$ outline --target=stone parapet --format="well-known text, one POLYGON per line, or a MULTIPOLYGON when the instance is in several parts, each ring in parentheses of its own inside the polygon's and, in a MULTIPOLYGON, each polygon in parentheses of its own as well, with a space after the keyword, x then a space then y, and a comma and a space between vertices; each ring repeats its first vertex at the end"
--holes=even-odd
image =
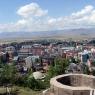
POLYGON ((51 92, 55 94, 53 95, 95 95, 90 93, 95 93, 95 89, 94 91, 95 87, 95 77, 91 75, 79 74, 63 74, 65 75, 60 75, 55 77, 50 80, 51 87, 50 88, 51 92))

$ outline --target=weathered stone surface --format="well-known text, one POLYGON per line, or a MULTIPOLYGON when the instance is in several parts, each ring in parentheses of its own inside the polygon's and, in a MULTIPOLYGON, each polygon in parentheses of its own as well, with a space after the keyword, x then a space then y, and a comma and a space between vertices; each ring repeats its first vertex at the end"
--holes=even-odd
POLYGON ((63 75, 57 76, 54 78, 52 78, 50 82, 51 86, 51 92, 55 94, 53 95, 90 95, 90 91, 93 89, 95 89, 95 77, 90 75, 80 74, 67 74, 63 75))
POLYGON ((90 95, 90 92, 87 90, 79 91, 78 89, 77 91, 73 91, 73 95, 90 95))

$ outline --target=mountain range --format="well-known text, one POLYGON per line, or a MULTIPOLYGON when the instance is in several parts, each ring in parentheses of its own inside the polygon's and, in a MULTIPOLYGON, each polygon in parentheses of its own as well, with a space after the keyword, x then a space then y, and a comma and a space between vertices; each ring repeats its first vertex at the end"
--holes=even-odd
POLYGON ((1 32, 0 35, 0 39, 13 39, 22 38, 20 39, 27 38, 25 39, 29 38, 31 39, 34 38, 54 38, 58 39, 56 38, 61 39, 67 39, 71 38, 74 39, 72 38, 76 39, 77 37, 77 39, 86 38, 94 38, 95 36, 95 28, 80 28, 78 29, 68 29, 60 30, 50 31, 46 31, 32 32, 25 32, 21 31, 17 32, 1 32))

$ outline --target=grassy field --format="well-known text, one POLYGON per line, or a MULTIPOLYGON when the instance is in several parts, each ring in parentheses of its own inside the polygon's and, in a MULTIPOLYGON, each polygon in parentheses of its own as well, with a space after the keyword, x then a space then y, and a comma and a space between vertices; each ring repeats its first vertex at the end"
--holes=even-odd
POLYGON ((42 91, 34 91, 28 88, 20 88, 19 90, 19 94, 17 95, 42 95, 41 92, 42 91))
MULTIPOLYGON (((12 90, 16 90, 18 94, 16 95, 42 95, 41 91, 34 91, 28 88, 18 87, 13 87, 12 90)), ((6 88, 2 87, 0 87, 0 95, 3 95, 1 94, 6 93, 6 88)), ((10 90, 11 90, 11 89, 10 88, 10 90)))

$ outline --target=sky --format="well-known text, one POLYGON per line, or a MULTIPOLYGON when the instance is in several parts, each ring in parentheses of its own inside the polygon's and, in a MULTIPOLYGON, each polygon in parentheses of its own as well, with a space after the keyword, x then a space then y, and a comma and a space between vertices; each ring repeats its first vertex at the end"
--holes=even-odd
POLYGON ((95 27, 95 0, 0 0, 0 32, 15 32, 26 31, 30 32, 39 31, 45 31, 58 30, 74 28, 91 28, 95 27))

